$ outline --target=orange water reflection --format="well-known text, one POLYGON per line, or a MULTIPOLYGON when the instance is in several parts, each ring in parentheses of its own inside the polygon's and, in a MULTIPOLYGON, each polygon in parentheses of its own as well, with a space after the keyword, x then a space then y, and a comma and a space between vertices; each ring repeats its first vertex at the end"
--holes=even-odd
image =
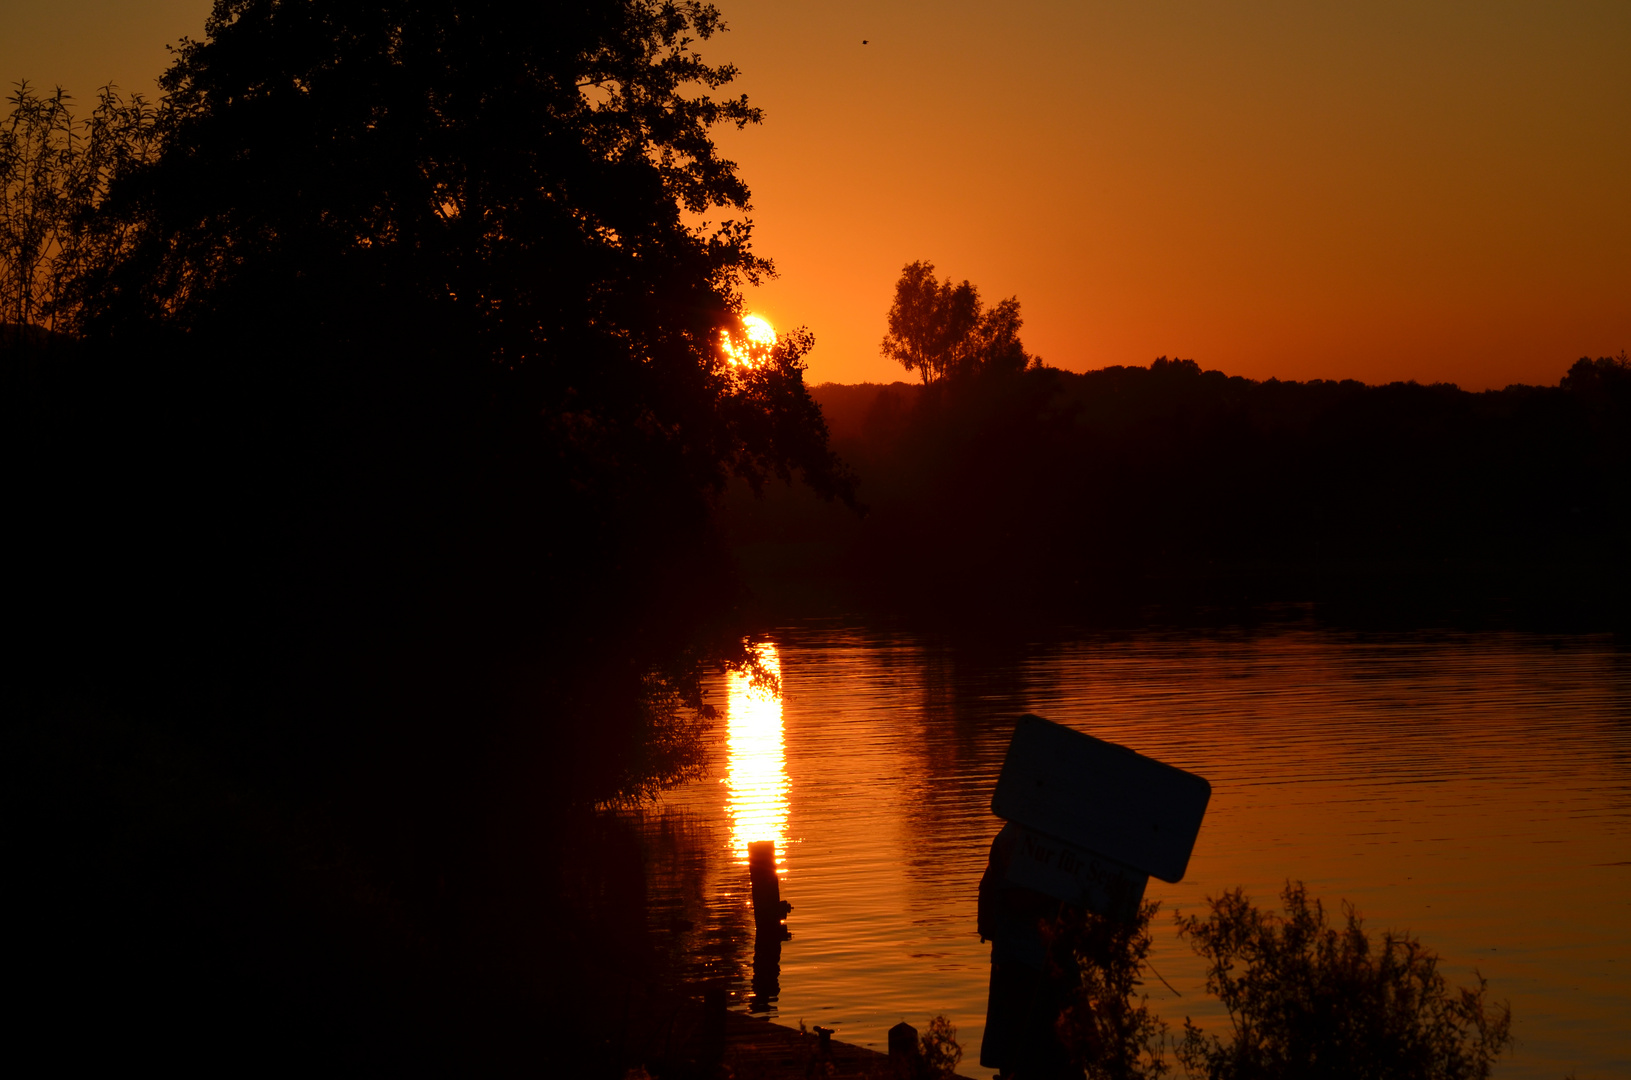
MULTIPOLYGON (((787 776, 784 744, 781 694, 768 685, 755 685, 749 674, 732 672, 728 675, 727 792, 726 809, 731 821, 731 849, 736 862, 746 864, 750 841, 767 840, 775 841, 778 869, 785 866, 790 783, 787 776)), ((757 647, 760 665, 773 676, 780 678, 780 659, 774 646, 766 643, 757 647)))
POLYGON ((1472 985, 1475 969, 1490 978, 1493 998, 1511 1000, 1522 1045, 1498 1066, 1504 1080, 1631 1074, 1631 657, 1615 639, 1440 632, 1390 637, 1295 627, 1247 633, 1104 635, 1003 650, 919 640, 905 634, 823 623, 782 627, 764 662, 788 690, 783 702, 735 677, 708 752, 714 779, 665 794, 665 819, 693 830, 699 858, 675 863, 652 892, 677 898, 659 918, 693 921, 697 978, 725 978, 747 1000, 754 935, 748 907, 747 842, 775 839, 793 910, 774 1008, 783 1019, 838 1027, 844 1040, 885 1049, 890 1026, 943 1013, 959 1028, 965 1076, 990 1077, 977 1063, 989 981, 989 948, 976 934, 976 892, 997 822, 989 802, 1017 716, 1030 710, 1199 773, 1213 782, 1213 798, 1185 881, 1151 884, 1150 898, 1162 901, 1152 958, 1164 981, 1147 984, 1152 1006, 1176 1029, 1187 1018, 1220 1033, 1229 1021, 1204 986, 1204 964, 1175 933, 1170 912, 1200 913, 1207 898, 1240 884, 1259 905, 1272 907, 1287 878, 1304 880, 1338 918, 1341 900, 1354 901, 1373 931, 1409 930, 1440 954, 1452 984, 1472 985))

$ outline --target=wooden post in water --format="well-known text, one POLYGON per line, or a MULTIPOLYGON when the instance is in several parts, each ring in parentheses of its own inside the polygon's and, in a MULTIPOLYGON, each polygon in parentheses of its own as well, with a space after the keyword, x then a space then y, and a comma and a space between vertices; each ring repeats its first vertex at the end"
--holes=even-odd
POLYGON ((768 1011, 779 993, 779 969, 782 942, 791 936, 783 921, 792 905, 780 899, 778 878, 775 865, 775 846, 773 841, 749 842, 749 867, 755 926, 755 940, 752 983, 753 995, 750 1001, 750 1012, 768 1011))
POLYGON ((779 881, 775 866, 775 845, 773 840, 749 842, 749 867, 752 899, 756 928, 762 930, 779 928, 792 906, 779 897, 779 881))
POLYGON ((915 1027, 903 1020, 888 1030, 888 1057, 895 1059, 913 1059, 919 1054, 918 1032, 915 1027))

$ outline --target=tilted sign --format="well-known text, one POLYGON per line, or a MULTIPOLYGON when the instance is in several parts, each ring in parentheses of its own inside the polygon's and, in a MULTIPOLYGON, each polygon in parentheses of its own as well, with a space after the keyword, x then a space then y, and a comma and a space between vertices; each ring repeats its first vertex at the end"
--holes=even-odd
POLYGON ((1007 860, 1004 877, 1008 882, 1104 914, 1123 919, 1135 918, 1147 885, 1148 874, 1115 863, 1097 854, 1009 821, 1005 824, 996 841, 997 848, 1003 851, 1007 860))
POLYGON ((1019 720, 993 796, 992 809, 997 816, 1174 884, 1182 879, 1210 796, 1210 784, 1199 776, 1030 714, 1019 720))

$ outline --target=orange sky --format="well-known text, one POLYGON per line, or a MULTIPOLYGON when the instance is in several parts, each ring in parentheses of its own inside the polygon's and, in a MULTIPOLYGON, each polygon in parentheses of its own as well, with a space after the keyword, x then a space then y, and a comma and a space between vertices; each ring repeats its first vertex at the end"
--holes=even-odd
MULTIPOLYGON (((731 31, 703 51, 743 68, 738 86, 768 111, 764 126, 720 137, 754 189, 757 248, 775 259, 782 277, 751 294, 751 306, 783 328, 805 323, 817 334, 811 381, 891 380, 905 373, 877 353, 894 281, 904 263, 921 257, 979 286, 988 301, 1017 293, 1024 307, 1026 344, 1052 364, 1078 370, 1172 354, 1249 377, 1450 380, 1474 389, 1520 381, 1554 383, 1574 359, 1631 347, 1631 3, 1603 2, 1180 2, 1125 0, 994 4, 724 0, 731 31)), ((165 63, 164 42, 201 31, 207 0, 0 2, 0 79, 63 84, 84 98, 105 78, 144 90, 165 63)))

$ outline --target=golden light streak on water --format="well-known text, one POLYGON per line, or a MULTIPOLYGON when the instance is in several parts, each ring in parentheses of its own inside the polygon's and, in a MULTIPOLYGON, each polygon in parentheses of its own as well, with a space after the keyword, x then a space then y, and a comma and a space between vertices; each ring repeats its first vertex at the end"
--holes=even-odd
MULTIPOLYGON (((777 663, 792 690, 779 711, 767 708, 769 803, 764 839, 798 836, 782 870, 796 876, 775 1008, 784 1021, 839 1027, 843 1040, 884 1050, 891 1025, 947 1015, 965 1047, 961 1075, 991 1077, 977 1064, 990 980, 990 947, 976 936, 978 887, 998 825, 989 803, 1018 715, 1032 711, 1206 776, 1214 792, 1187 876, 1178 886, 1151 881, 1150 898, 1162 900, 1152 958, 1163 979, 1146 983, 1151 1005, 1176 1030, 1186 1017, 1221 1034, 1229 1024, 1221 1002, 1204 991, 1205 965, 1177 935, 1170 913, 1204 913, 1205 899, 1240 885, 1258 906, 1274 910, 1286 880, 1303 880, 1337 920, 1342 900, 1354 901, 1374 936, 1389 928, 1420 935, 1453 985, 1472 986, 1475 970, 1489 977, 1491 1000, 1511 1000, 1520 1046, 1495 1067, 1503 1080, 1631 1075, 1631 657, 1617 638, 1438 631, 1399 635, 1294 627, 1205 633, 1137 632, 990 649, 825 622, 780 628, 777 663)), ((754 956, 741 804, 719 778, 733 770, 747 792, 751 714, 743 679, 709 749, 714 779, 664 794, 673 821, 693 824, 698 849, 732 856, 673 862, 656 881, 674 901, 660 912, 706 925, 688 947, 700 973, 723 974, 746 1000, 754 956)))
MULTIPOLYGON (((731 821, 731 843, 734 860, 745 865, 750 841, 774 840, 779 868, 785 865, 790 784, 787 775, 783 736, 782 702, 779 694, 768 687, 754 685, 749 674, 732 672, 728 674, 726 808, 731 821)), ((779 679, 780 665, 776 647, 767 643, 757 646, 761 665, 779 679)))

